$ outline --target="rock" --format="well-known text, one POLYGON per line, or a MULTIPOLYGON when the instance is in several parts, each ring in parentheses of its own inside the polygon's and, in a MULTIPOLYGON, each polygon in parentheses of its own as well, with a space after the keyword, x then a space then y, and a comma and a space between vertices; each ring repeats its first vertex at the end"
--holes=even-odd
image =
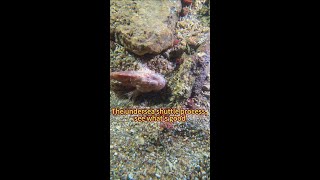
POLYGON ((182 60, 183 58, 183 63, 181 63, 175 71, 174 70, 170 79, 168 79, 167 86, 171 91, 171 97, 168 99, 172 102, 175 103, 179 102, 184 101, 189 98, 192 92, 192 86, 193 86, 195 82, 195 78, 192 70, 195 69, 195 62, 193 58, 185 53, 183 53, 181 57, 182 60))
POLYGON ((162 177, 158 174, 156 174, 154 175, 158 178, 162 177))
MULTIPOLYGON (((122 175, 121 174, 120 180, 127 180, 128 179, 126 174, 122 175)), ((118 177, 116 176, 115 176, 116 178, 118 177)))
POLYGON ((146 161, 150 164, 152 164, 154 162, 151 160, 146 161))
POLYGON ((175 169, 175 168, 172 163, 168 160, 166 159, 169 165, 170 172, 171 171, 174 169, 175 169))
POLYGON ((169 173, 169 167, 167 166, 166 165, 164 169, 165 173, 169 173))
POLYGON ((207 98, 209 99, 210 97, 210 92, 204 92, 203 95, 207 98))
POLYGON ((193 87, 192 94, 192 96, 196 96, 196 95, 200 94, 207 76, 208 72, 206 72, 207 67, 210 62, 210 39, 208 39, 211 36, 208 33, 206 42, 200 46, 197 50, 197 56, 198 64, 197 69, 199 73, 199 74, 196 78, 195 83, 193 87))
POLYGON ((181 1, 169 1, 151 0, 145 1, 139 0, 135 1, 129 0, 111 0, 110 34, 110 36, 114 38, 116 42, 124 46, 128 50, 138 55, 151 54, 158 54, 164 50, 172 47, 174 39, 173 32, 175 25, 178 20, 178 14, 181 10, 181 1))
POLYGON ((177 150, 176 155, 176 157, 181 157, 182 153, 181 150, 177 150))
POLYGON ((117 49, 116 48, 116 46, 114 42, 112 41, 110 41, 110 48, 113 50, 117 49))
POLYGON ((150 147, 146 148, 146 151, 151 152, 149 153, 154 152, 154 150, 155 150, 153 146, 148 146, 150 147))
POLYGON ((152 166, 147 170, 147 174, 151 175, 155 174, 156 169, 154 164, 153 166, 152 166))
POLYGON ((133 180, 133 175, 130 173, 128 176, 128 180, 133 180))
POLYGON ((210 84, 204 84, 204 86, 202 88, 203 91, 210 91, 210 84))
POLYGON ((181 159, 180 161, 180 165, 183 166, 187 166, 189 164, 185 161, 187 160, 181 159))
POLYGON ((200 166, 198 165, 194 168, 199 172, 200 172, 200 166))
POLYGON ((205 73, 206 71, 208 81, 210 81, 210 61, 205 70, 205 73))
POLYGON ((145 143, 144 138, 142 137, 137 137, 136 140, 137 140, 137 144, 142 145, 145 143))
POLYGON ((192 47, 194 48, 198 46, 199 44, 198 43, 198 39, 195 37, 189 37, 187 40, 187 44, 192 47))

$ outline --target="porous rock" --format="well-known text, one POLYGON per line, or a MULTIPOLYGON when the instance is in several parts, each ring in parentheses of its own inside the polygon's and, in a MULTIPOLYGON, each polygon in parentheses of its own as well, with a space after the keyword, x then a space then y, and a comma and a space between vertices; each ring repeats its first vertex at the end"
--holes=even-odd
POLYGON ((172 46, 174 39, 173 34, 176 22, 178 21, 178 14, 181 10, 181 1, 177 0, 150 0, 146 1, 140 0, 111 0, 110 27, 111 25, 110 37, 114 37, 115 41, 124 46, 128 50, 138 55, 151 54, 158 54, 164 50, 172 46))

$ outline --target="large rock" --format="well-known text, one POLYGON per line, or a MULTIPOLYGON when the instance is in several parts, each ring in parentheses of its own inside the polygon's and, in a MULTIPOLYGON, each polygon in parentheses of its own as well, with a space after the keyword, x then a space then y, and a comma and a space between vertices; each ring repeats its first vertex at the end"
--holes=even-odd
POLYGON ((111 31, 110 37, 130 51, 138 55, 151 54, 157 54, 172 46, 173 42, 173 31, 178 18, 178 14, 181 10, 181 1, 179 0, 129 0, 111 0, 111 6, 110 23, 111 31))

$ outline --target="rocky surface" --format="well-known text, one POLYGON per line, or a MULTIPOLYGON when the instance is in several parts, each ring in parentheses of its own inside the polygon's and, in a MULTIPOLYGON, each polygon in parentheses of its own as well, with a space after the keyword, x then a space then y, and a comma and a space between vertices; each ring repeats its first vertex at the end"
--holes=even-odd
MULTIPOLYGON (((166 87, 159 92, 142 94, 135 100, 131 100, 128 95, 131 89, 111 80, 110 103, 110 108, 156 109, 163 108, 204 109, 208 112, 208 116, 198 115, 187 115, 186 122, 176 122, 165 128, 161 122, 135 122, 132 115, 112 115, 110 110, 110 127, 110 180, 135 180, 140 179, 155 180, 162 179, 205 180, 211 178, 210 171, 210 91, 214 90, 210 85, 210 28, 207 23, 203 22, 202 18, 208 18, 209 13, 205 12, 209 0, 194 0, 191 5, 183 5, 185 14, 181 13, 181 0, 150 0, 146 1, 138 0, 129 1, 125 0, 111 0, 111 32, 112 42, 110 42, 110 72, 125 71, 137 71, 145 67, 164 76, 167 82, 166 87), (177 21, 172 14, 181 14, 177 21), (166 9, 173 6, 177 8, 171 8, 169 14, 166 9), (144 22, 143 18, 149 19, 144 22), (162 13, 167 13, 164 17, 162 13)), ((214 93, 211 98, 214 98, 214 93)))
MULTIPOLYGON (((203 89, 207 87, 203 87, 207 77, 207 73, 206 70, 209 66, 210 60, 210 41, 207 41, 207 42, 200 46, 197 50, 195 57, 197 64, 197 70, 195 83, 194 83, 192 91, 192 96, 199 95, 203 89)), ((210 35, 211 34, 208 34, 208 38, 210 35)), ((209 37, 208 39, 210 39, 209 37)))
POLYGON ((110 26, 111 25, 110 37, 130 51, 138 55, 151 54, 158 54, 164 50, 167 49, 173 45, 174 38, 173 33, 176 23, 178 20, 178 14, 181 10, 181 1, 177 0, 150 0, 146 1, 140 0, 111 0, 110 26))
MULTIPOLYGON (((205 116, 188 115, 187 123, 176 123, 174 130, 164 131, 160 130, 159 122, 152 122, 144 123, 132 121, 133 116, 123 116, 114 116, 110 122, 110 140, 112 143, 110 146, 110 180, 126 179, 145 179, 149 180, 164 179, 184 179, 188 180, 201 179, 210 179, 210 135, 209 118, 205 116)), ((120 101, 117 106, 139 108, 133 105, 129 105, 130 102, 120 101)))

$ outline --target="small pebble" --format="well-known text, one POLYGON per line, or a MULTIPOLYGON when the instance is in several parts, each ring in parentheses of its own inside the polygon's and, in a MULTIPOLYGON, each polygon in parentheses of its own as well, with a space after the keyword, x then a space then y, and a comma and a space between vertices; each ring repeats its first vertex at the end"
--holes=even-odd
POLYGON ((146 161, 150 164, 152 164, 154 162, 151 160, 146 161))
POLYGON ((137 137, 137 144, 143 145, 145 142, 143 137, 139 137, 138 139, 137 137))
POLYGON ((167 173, 169 173, 169 167, 167 166, 165 166, 164 171, 167 173))
POLYGON ((197 172, 198 171, 200 171, 200 166, 198 164, 196 167, 197 172))
POLYGON ((188 45, 193 46, 197 46, 198 45, 197 40, 195 37, 191 37, 187 39, 187 41, 188 45))
POLYGON ((203 94, 206 98, 210 98, 210 93, 209 92, 207 93, 203 93, 203 94))
POLYGON ((157 178, 160 178, 161 176, 159 174, 155 174, 157 178))
POLYGON ((205 69, 206 75, 208 77, 206 77, 209 82, 210 80, 210 61, 209 63, 206 67, 205 69))
POLYGON ((206 53, 202 52, 196 54, 200 57, 201 57, 206 55, 206 53))
POLYGON ((155 151, 154 150, 154 147, 152 146, 148 146, 150 147, 146 148, 146 151, 151 152, 155 151))
POLYGON ((130 173, 128 176, 128 180, 133 180, 133 175, 130 173))
POLYGON ((170 161, 166 159, 169 165, 170 170, 174 169, 173 166, 173 165, 170 161))
POLYGON ((206 91, 210 91, 210 84, 205 84, 204 86, 203 84, 202 90, 206 91))
POLYGON ((156 171, 155 165, 151 166, 147 171, 147 174, 151 175, 155 173, 156 171))

